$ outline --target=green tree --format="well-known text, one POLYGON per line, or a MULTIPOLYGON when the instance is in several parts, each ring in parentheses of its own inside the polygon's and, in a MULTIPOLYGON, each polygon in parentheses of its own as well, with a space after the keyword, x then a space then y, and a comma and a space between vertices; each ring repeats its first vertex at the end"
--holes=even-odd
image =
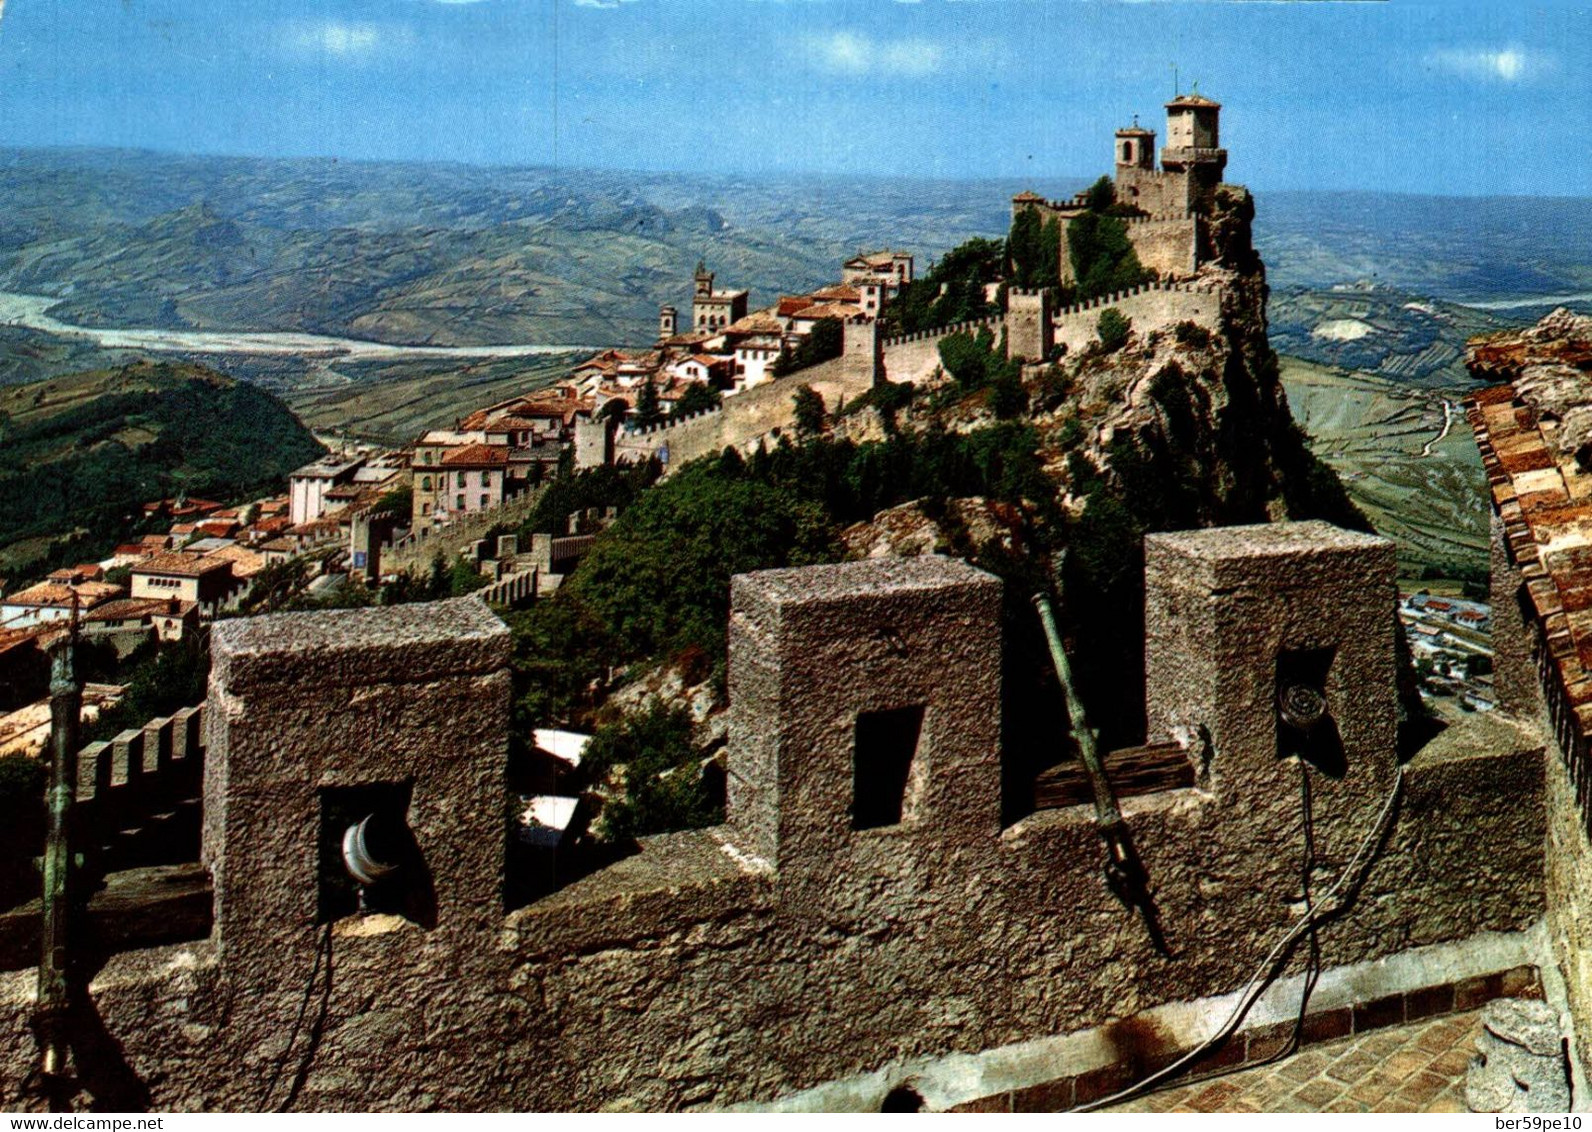
POLYGON ((1013 220, 1007 242, 1008 280, 1020 288, 1055 287, 1059 282, 1061 228, 1058 218, 1041 219, 1040 211, 1033 206, 1020 210, 1013 220))
POLYGON ((1125 316, 1116 307, 1109 307, 1102 311, 1097 322, 1097 333, 1104 349, 1109 352, 1116 350, 1126 343, 1131 331, 1131 320, 1125 316))
POLYGON ((122 699, 115 707, 101 713, 94 722, 83 728, 81 739, 83 743, 111 739, 122 730, 141 727, 152 719, 169 715, 181 708, 198 704, 205 699, 209 668, 208 640, 206 634, 190 632, 178 641, 162 643, 123 677, 127 688, 122 699))
POLYGON ((843 350, 843 325, 837 318, 824 318, 816 321, 810 330, 789 353, 782 355, 771 368, 775 376, 783 376, 840 356, 843 350))
POLYGON ((1097 213, 1104 212, 1115 203, 1115 187, 1110 177, 1102 175, 1085 192, 1085 207, 1089 210, 1097 213))
POLYGON ((582 770, 592 783, 603 781, 615 768, 623 767, 623 793, 604 807, 601 824, 605 840, 621 844, 650 834, 715 825, 723 820, 722 801, 707 790, 700 767, 701 756, 693 744, 690 714, 681 706, 668 706, 654 698, 644 710, 595 729, 583 757, 582 770))
POLYGON ((490 583, 490 579, 481 573, 475 564, 461 558, 455 562, 449 577, 449 591, 447 596, 460 597, 485 587, 490 583))
POLYGON ((719 391, 704 382, 694 382, 690 384, 675 405, 674 414, 681 417, 688 416, 718 408, 722 403, 722 397, 719 391))
POLYGON ((1084 300, 1138 285, 1153 277, 1140 264, 1128 236, 1126 226, 1121 219, 1095 212, 1083 212, 1068 223, 1068 243, 1077 297, 1084 300))
POLYGON ((998 313, 999 305, 986 299, 986 285, 999 282, 1006 275, 1007 241, 976 237, 949 251, 921 278, 901 288, 881 311, 882 333, 911 333, 998 313))
POLYGON ((412 486, 404 485, 385 492, 371 508, 372 514, 382 514, 395 515, 406 518, 412 514, 413 507, 412 486))
POLYGON ((665 483, 641 496, 599 539, 583 563, 559 591, 586 605, 608 628, 611 639, 625 643, 616 661, 671 654, 695 645, 714 657, 723 657, 730 576, 752 570, 829 561, 834 557, 831 525, 819 507, 769 485, 720 474, 718 458, 689 464, 665 483))
POLYGON ((805 439, 818 436, 823 432, 827 415, 824 401, 821 395, 809 385, 801 384, 793 395, 796 435, 805 439))
POLYGON ((1034 277, 1043 255, 1042 244, 1043 221, 1037 208, 1029 207, 1019 210, 1013 219, 1007 239, 1007 255, 1008 277, 1019 287, 1032 287, 1034 277))
POLYGON ((992 383, 989 398, 989 406, 998 418, 1004 420, 1014 419, 1026 413, 1029 401, 1028 395, 1021 382, 1019 372, 1003 371, 1000 377, 992 383))
POLYGON ((636 424, 644 428, 654 426, 664 422, 664 416, 655 382, 649 377, 641 387, 638 394, 636 405, 636 424))
POLYGON ((980 388, 987 382, 989 354, 972 335, 965 332, 958 332, 939 340, 938 349, 941 362, 945 369, 962 388, 969 390, 980 388))

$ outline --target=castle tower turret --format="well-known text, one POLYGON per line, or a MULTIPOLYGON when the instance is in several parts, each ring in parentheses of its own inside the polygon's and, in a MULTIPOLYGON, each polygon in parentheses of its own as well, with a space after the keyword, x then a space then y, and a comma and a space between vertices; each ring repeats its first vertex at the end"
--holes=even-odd
POLYGON ((1189 208, 1206 212, 1216 185, 1221 182, 1227 159, 1227 151, 1220 148, 1219 131, 1220 104, 1197 94, 1180 95, 1165 105, 1167 116, 1167 145, 1161 152, 1162 169, 1168 172, 1186 173, 1189 177, 1189 208))
POLYGON ((677 309, 671 305, 664 305, 660 308, 659 321, 659 339, 665 339, 673 337, 677 334, 678 316, 677 309))
POLYGON ((707 296, 712 294, 715 277, 714 273, 706 269, 705 263, 699 261, 694 276, 694 296, 707 296))
POLYGON ((1125 169, 1154 170, 1156 133, 1139 126, 1136 118, 1133 126, 1117 130, 1115 136, 1115 162, 1119 179, 1125 169))

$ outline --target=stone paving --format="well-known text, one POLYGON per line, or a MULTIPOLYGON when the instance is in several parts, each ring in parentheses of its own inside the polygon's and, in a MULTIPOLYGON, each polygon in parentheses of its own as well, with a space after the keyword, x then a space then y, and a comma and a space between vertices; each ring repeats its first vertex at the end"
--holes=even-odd
POLYGON ((1389 1112, 1410 1113, 1465 1112, 1464 1079, 1480 1028, 1480 1011, 1470 1011, 1373 1031, 1309 1047, 1281 1062, 1245 1070, 1202 1083, 1171 1088, 1110 1109, 1117 1112, 1389 1112))

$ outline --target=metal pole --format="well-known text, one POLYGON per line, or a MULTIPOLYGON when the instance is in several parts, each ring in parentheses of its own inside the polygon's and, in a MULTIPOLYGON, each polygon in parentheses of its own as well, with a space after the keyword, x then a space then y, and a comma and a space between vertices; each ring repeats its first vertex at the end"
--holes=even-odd
POLYGON ((1123 819, 1098 751, 1098 731, 1090 726, 1083 703, 1077 694, 1070 667, 1048 597, 1040 592, 1032 600, 1038 611, 1046 635, 1053 664, 1064 694, 1071 727, 1091 784, 1098 824, 1104 831, 1120 826, 1123 819))
POLYGON ((1133 845, 1130 832, 1123 818, 1100 756, 1098 731, 1091 726, 1076 687, 1048 597, 1042 592, 1032 597, 1045 631, 1057 677, 1064 693, 1071 726, 1090 782, 1094 800, 1097 829, 1105 848, 1104 872, 1108 887, 1126 904, 1138 909, 1156 950, 1169 957, 1171 953, 1160 927, 1158 913, 1148 887, 1148 875, 1133 845))
POLYGON ((41 1048, 40 1071, 46 1082, 65 1076, 67 1057, 65 1022, 69 998, 67 965, 69 932, 71 851, 69 829, 75 791, 81 698, 81 687, 75 673, 75 616, 73 631, 52 647, 50 768, 47 788, 48 822, 44 854, 41 938, 42 950, 38 973, 37 996, 34 1021, 41 1048))

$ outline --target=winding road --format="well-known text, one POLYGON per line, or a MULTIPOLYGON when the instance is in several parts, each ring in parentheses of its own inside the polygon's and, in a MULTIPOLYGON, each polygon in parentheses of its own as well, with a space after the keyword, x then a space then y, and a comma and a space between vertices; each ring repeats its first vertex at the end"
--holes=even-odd
POLYGON ((1442 442, 1448 435, 1451 430, 1453 418, 1453 403, 1445 398, 1442 402, 1444 413, 1444 422, 1440 433, 1434 438, 1426 443, 1421 453, 1421 457, 1431 457, 1434 446, 1442 442))

